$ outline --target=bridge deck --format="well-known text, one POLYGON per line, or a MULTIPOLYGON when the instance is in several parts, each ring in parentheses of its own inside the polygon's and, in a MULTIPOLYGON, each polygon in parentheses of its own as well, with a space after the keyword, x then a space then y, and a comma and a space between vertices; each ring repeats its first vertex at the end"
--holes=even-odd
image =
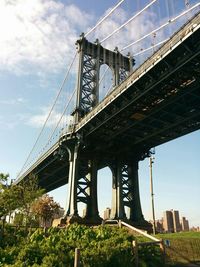
MULTIPOLYGON (((96 107, 77 124, 74 132, 83 134, 86 144, 85 153, 95 152, 101 154, 132 153, 139 150, 144 152, 153 147, 193 131, 200 129, 200 20, 200 14, 198 14, 183 27, 149 59, 135 71, 120 85, 96 107)), ((39 178, 40 185, 49 191, 67 183, 68 181, 68 157, 66 152, 64 158, 60 156, 60 152, 61 146, 59 141, 48 151, 15 182, 17 183, 26 178, 32 172, 36 173, 39 178)), ((70 142, 70 135, 68 134, 63 142, 70 142)))
POLYGON ((188 38, 196 31, 200 28, 200 14, 197 14, 196 16, 187 23, 176 33, 157 51, 148 59, 136 70, 119 86, 112 91, 103 101, 86 116, 79 123, 76 128, 76 131, 78 131, 93 118, 95 117, 97 113, 101 112, 104 109, 120 95, 136 82, 157 64, 165 57, 169 54, 178 46, 182 43, 188 38))
POLYGON ((193 131, 199 129, 199 64, 200 16, 199 14, 177 33, 140 67, 135 71, 118 87, 83 119, 80 122, 76 127, 77 132, 82 131, 86 139, 93 140, 90 144, 95 143, 95 149, 102 151, 102 146, 115 153, 120 150, 120 154, 122 151, 122 146, 130 150, 145 150, 163 143, 193 131))

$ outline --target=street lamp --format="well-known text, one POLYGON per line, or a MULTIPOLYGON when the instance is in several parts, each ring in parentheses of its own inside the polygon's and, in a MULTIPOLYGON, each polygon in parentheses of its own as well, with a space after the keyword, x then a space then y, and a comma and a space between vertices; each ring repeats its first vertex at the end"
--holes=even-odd
POLYGON ((150 157, 149 159, 150 175, 150 190, 151 194, 152 210, 153 226, 153 233, 155 236, 156 232, 155 216, 154 201, 153 185, 152 165, 155 162, 152 160, 156 159, 154 157, 150 157))

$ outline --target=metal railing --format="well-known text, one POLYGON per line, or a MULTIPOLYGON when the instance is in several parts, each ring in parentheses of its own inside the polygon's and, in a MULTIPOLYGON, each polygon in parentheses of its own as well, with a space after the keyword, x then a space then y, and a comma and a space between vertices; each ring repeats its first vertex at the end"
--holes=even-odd
POLYGON ((138 252, 139 246, 159 245, 161 251, 162 261, 163 266, 165 266, 165 248, 164 241, 156 238, 154 236, 150 235, 144 231, 143 231, 128 224, 122 221, 119 221, 119 227, 124 226, 128 228, 133 231, 142 236, 150 239, 152 241, 143 242, 139 242, 136 240, 132 241, 133 247, 135 258, 135 267, 138 267, 139 265, 139 254, 138 252))

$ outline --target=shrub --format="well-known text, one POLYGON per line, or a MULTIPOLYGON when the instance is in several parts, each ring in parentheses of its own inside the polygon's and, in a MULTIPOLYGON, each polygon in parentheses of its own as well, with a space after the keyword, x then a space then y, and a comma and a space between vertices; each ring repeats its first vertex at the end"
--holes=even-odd
MULTIPOLYGON (((23 231, 12 232, 14 231, 9 229, 7 235, 13 234, 17 236, 17 243, 7 242, 4 248, 0 250, 1 261, 0 266, 8 267, 27 267, 31 266, 36 267, 40 266, 43 267, 70 267, 74 265, 74 252, 77 247, 81 249, 81 267, 126 267, 133 266, 134 258, 132 247, 133 236, 128 233, 125 229, 115 227, 101 226, 95 228, 91 228, 81 225, 74 224, 64 229, 52 228, 48 229, 45 233, 43 229, 38 229, 25 237, 23 231)), ((153 267, 160 266, 158 250, 152 247, 140 248, 139 253, 141 267, 153 267), (149 265, 145 265, 147 261, 149 265)))

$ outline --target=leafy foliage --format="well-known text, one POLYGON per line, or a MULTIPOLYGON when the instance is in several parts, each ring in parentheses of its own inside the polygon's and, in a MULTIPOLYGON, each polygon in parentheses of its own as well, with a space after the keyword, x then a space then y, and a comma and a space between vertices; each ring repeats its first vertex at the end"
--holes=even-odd
POLYGON ((7 185, 7 183, 9 176, 8 174, 4 175, 5 174, 0 173, 0 219, 1 217, 5 218, 5 216, 11 214, 14 210, 18 209, 19 210, 23 213, 23 217, 25 218, 26 224, 30 221, 31 214, 30 212, 33 201, 44 193, 44 190, 40 189, 38 185, 37 177, 31 174, 27 180, 22 182, 21 183, 17 185, 13 184, 7 185))
MULTIPOLYGON (((5 245, 4 250, 0 248, 0 266, 25 267, 31 266, 36 267, 40 266, 45 267, 70 267, 74 265, 74 252, 77 247, 81 249, 81 267, 125 267, 134 266, 134 255, 132 247, 133 236, 128 233, 124 228, 120 229, 116 227, 102 226, 91 228, 81 225, 73 224, 64 229, 54 228, 49 228, 46 232, 42 229, 38 229, 31 233, 25 238, 23 230, 17 230, 9 226, 7 230, 7 241, 5 245), (12 243, 11 241, 11 236, 16 236, 12 243)), ((160 262, 156 260, 153 261, 151 257, 153 255, 159 257, 158 250, 154 248, 142 249, 139 250, 141 266, 152 267, 161 266, 160 262)))
POLYGON ((133 262, 132 245, 132 241, 133 237, 128 234, 126 230, 122 229, 106 227, 101 226, 93 229, 82 225, 73 224, 65 229, 50 228, 46 233, 43 229, 38 229, 32 234, 28 236, 28 243, 25 238, 19 239, 18 237, 17 246, 12 245, 8 242, 4 250, 0 249, 0 255, 1 261, 0 266, 37 266, 48 267, 52 266, 56 267, 69 266, 73 266, 74 262, 74 252, 76 247, 81 248, 81 262, 82 266, 96 266, 94 267, 103 266, 116 266, 114 267, 132 266, 133 262))
POLYGON ((161 253, 159 249, 154 245, 149 245, 147 246, 139 247, 139 253, 140 263, 141 267, 151 267, 162 266, 162 262, 161 253))
POLYGON ((43 226, 47 227, 46 226, 47 221, 53 219, 55 215, 59 214, 60 208, 61 208, 59 204, 53 200, 53 197, 51 197, 47 194, 46 194, 41 197, 35 200, 31 206, 31 208, 32 212, 39 216, 43 221, 43 226))
POLYGON ((0 190, 4 185, 5 187, 6 182, 7 183, 9 176, 9 174, 0 173, 0 190))
MULTIPOLYGON (((95 228, 91 228, 81 225, 74 224, 64 229, 51 228, 46 231, 39 229, 35 230, 31 229, 27 233, 27 225, 33 226, 33 219, 32 214, 36 214, 42 217, 45 225, 47 220, 52 218, 53 215, 58 212, 60 207, 49 195, 40 196, 45 192, 38 187, 37 178, 33 174, 25 181, 17 185, 13 185, 7 186, 6 183, 9 176, 0 174, 0 216, 8 214, 17 208, 19 212, 16 218, 15 223, 16 227, 6 225, 3 235, 3 242, 0 242, 0 267, 4 266, 21 267, 27 267, 31 266, 36 267, 40 266, 45 267, 61 267, 65 266, 70 267, 74 265, 74 254, 75 248, 81 248, 81 266, 88 267, 126 267, 133 266, 134 260, 134 255, 132 246, 133 236, 129 234, 126 230, 113 227, 101 226, 95 228), (24 219, 26 227, 20 228, 24 219)), ((140 250, 140 255, 143 259, 141 262, 142 266, 156 267, 161 265, 146 265, 145 259, 150 260, 149 255, 156 255, 157 251, 153 249, 140 250)), ((3 227, 5 222, 3 221, 3 227)))
POLYGON ((20 200, 19 206, 20 208, 27 217, 28 217, 31 211, 31 206, 34 201, 34 200, 38 198, 44 194, 44 190, 39 187, 38 185, 38 181, 36 176, 32 174, 30 174, 28 179, 24 181, 21 182, 18 186, 18 196, 20 200))

